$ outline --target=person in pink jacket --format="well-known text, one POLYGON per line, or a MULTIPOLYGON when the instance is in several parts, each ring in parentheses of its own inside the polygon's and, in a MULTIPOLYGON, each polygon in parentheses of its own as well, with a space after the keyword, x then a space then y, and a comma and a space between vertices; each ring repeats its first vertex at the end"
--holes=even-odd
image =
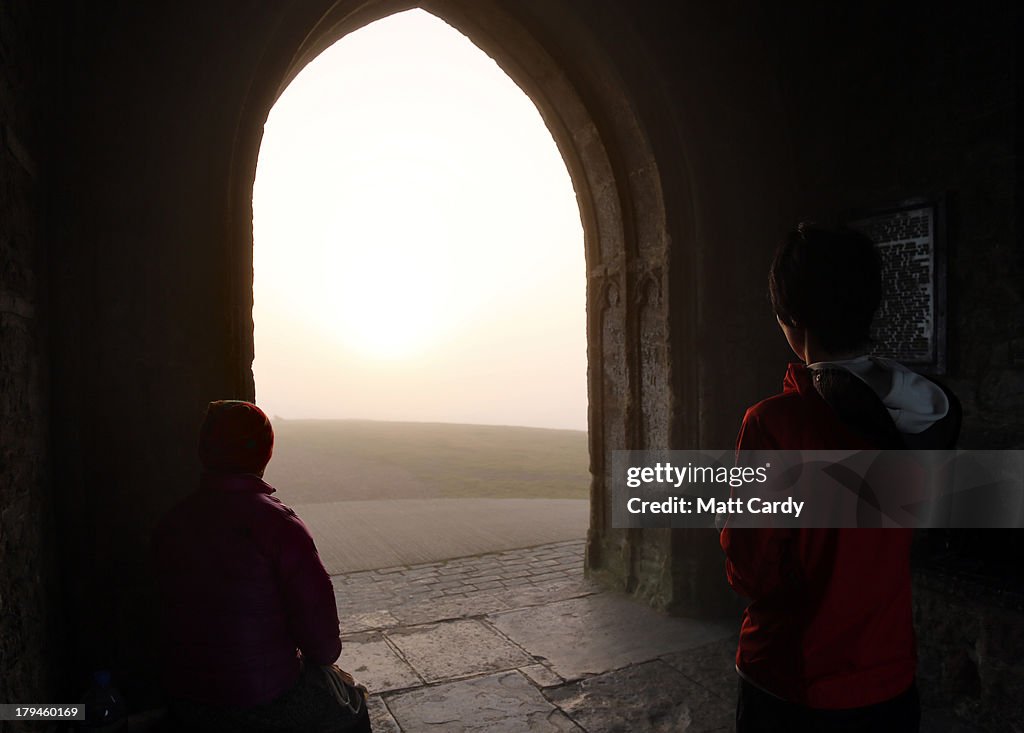
POLYGON ((309 531, 293 510, 273 496, 275 489, 261 479, 273 451, 274 432, 264 412, 249 402, 228 400, 209 403, 198 446, 203 469, 198 489, 172 508, 157 529, 153 541, 155 569, 162 602, 166 648, 165 687, 172 716, 191 730, 236 730, 369 731, 363 691, 356 690, 353 680, 334 665, 342 649, 333 587, 309 531))

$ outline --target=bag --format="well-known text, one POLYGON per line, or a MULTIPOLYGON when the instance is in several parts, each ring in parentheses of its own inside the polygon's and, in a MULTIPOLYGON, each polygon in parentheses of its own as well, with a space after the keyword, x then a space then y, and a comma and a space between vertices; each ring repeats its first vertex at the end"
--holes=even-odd
POLYGON ((328 689, 332 692, 340 705, 348 709, 353 716, 358 716, 365 705, 368 695, 368 691, 366 687, 356 681, 353 676, 336 665, 329 665, 320 668, 327 682, 328 689))

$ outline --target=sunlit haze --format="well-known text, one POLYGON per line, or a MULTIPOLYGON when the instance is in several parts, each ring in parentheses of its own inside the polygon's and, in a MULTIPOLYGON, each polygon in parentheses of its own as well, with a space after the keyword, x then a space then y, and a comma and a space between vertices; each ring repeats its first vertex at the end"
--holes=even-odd
POLYGON ((356 418, 586 428, 585 272, 582 229, 571 181, 554 142, 534 104, 495 63, 460 33, 425 11, 413 10, 386 18, 346 36, 307 66, 281 95, 266 123, 254 188, 254 306, 257 400, 269 414, 289 418, 356 418))

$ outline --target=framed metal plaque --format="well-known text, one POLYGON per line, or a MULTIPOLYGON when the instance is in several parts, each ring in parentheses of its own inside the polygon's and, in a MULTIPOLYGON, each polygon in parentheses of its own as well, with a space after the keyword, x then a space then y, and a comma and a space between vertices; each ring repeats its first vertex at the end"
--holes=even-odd
POLYGON ((872 353, 897 360, 920 371, 936 374, 944 374, 947 366, 946 339, 946 215, 944 198, 908 200, 892 207, 857 212, 850 216, 848 226, 862 232, 874 241, 881 253, 883 288, 882 301, 872 328, 874 347, 872 353))

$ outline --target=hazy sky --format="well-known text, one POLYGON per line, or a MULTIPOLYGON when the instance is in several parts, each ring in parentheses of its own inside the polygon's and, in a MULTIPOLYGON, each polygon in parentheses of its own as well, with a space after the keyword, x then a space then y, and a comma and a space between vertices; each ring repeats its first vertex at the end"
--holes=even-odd
POLYGON ((493 61, 457 31, 424 11, 414 10, 383 19, 345 37, 306 67, 279 98, 266 123, 254 188, 256 400, 271 414, 284 417, 359 418, 586 428, 585 272, 582 229, 571 181, 554 142, 532 102, 493 61))

